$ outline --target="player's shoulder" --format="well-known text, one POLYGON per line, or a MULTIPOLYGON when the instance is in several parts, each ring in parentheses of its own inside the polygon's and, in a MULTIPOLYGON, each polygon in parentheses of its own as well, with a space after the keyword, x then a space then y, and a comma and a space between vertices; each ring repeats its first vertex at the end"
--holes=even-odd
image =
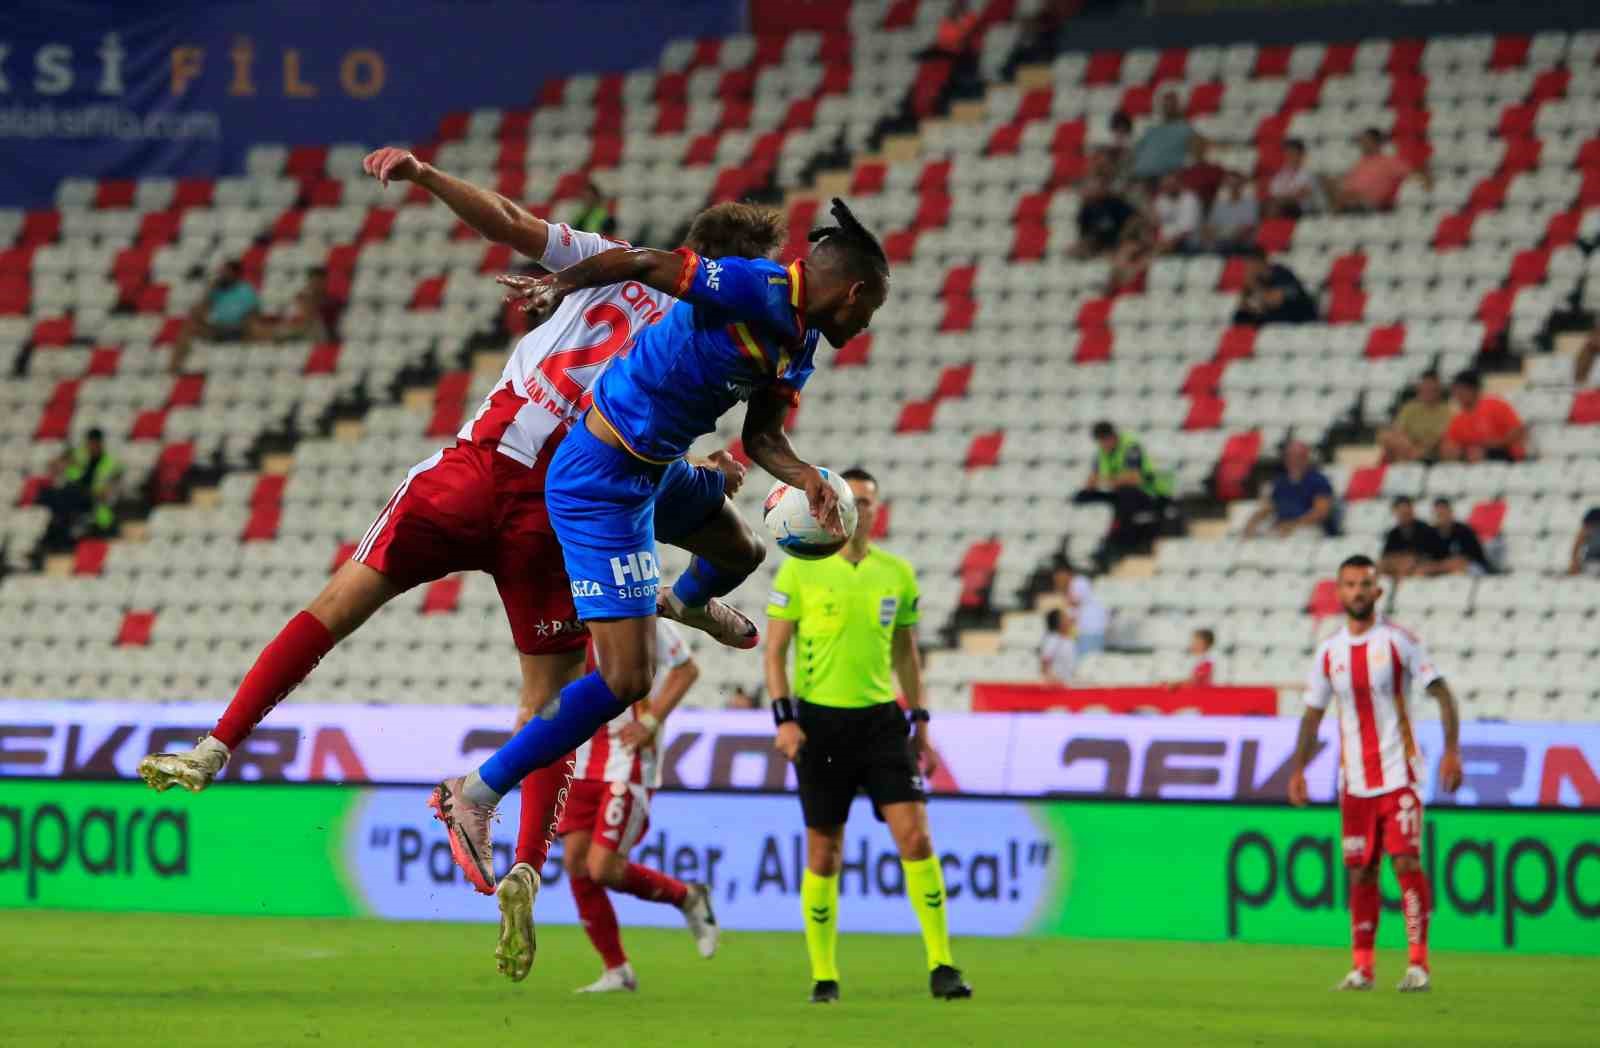
POLYGON ((1415 646, 1421 643, 1420 637, 1414 630, 1392 619, 1385 617, 1383 623, 1393 639, 1407 645, 1415 646))
POLYGON ((1312 659, 1318 666, 1333 652, 1344 645, 1346 638, 1346 632, 1343 628, 1318 642, 1312 659))

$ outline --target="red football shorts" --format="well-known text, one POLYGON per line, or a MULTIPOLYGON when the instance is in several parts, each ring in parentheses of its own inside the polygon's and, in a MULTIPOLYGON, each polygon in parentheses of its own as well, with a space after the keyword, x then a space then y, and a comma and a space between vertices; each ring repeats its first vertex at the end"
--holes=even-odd
POLYGON ((636 783, 611 782, 589 779, 575 779, 569 789, 566 805, 557 829, 558 837, 575 832, 589 831, 592 835, 592 846, 604 847, 625 855, 640 841, 648 828, 650 791, 636 783))
POLYGON ((544 504, 543 470, 533 470, 495 451, 472 444, 456 444, 414 466, 356 548, 354 559, 376 569, 405 590, 459 571, 479 570, 494 577, 518 651, 532 656, 581 650, 588 633, 577 620, 559 544, 548 522, 544 504))
POLYGON ((1377 860, 1380 850, 1390 856, 1419 857, 1424 806, 1411 787, 1404 787, 1377 796, 1363 797, 1346 794, 1341 796, 1342 846, 1345 865, 1352 868, 1365 868, 1377 860))

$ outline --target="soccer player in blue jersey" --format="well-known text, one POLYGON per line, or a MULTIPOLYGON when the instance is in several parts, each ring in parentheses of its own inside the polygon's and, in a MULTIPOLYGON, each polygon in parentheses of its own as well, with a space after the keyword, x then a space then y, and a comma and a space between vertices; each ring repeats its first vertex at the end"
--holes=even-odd
POLYGON ((554 455, 546 480, 546 507, 560 542, 578 614, 590 629, 599 669, 563 688, 558 698, 473 773, 442 782, 429 801, 449 830, 453 855, 472 885, 485 892, 494 885, 490 826, 496 805, 525 775, 564 756, 601 726, 650 693, 657 614, 694 626, 737 648, 755 648, 759 633, 748 618, 720 600, 760 565, 765 548, 723 550, 714 525, 725 505, 719 473, 692 470, 683 459, 690 445, 740 401, 748 401, 742 435, 746 453, 778 480, 805 491, 816 517, 842 535, 836 495, 819 469, 797 456, 783 428, 784 418, 811 374, 819 335, 838 349, 864 330, 888 293, 888 262, 881 246, 838 199, 830 208, 837 225, 812 231, 810 255, 786 267, 767 260, 701 257, 690 250, 621 249, 599 253, 552 276, 501 279, 537 313, 554 309, 564 296, 580 289, 636 281, 681 300, 610 364, 593 387, 593 405, 554 455), (654 537, 692 548, 692 564, 667 592, 660 592, 654 537))

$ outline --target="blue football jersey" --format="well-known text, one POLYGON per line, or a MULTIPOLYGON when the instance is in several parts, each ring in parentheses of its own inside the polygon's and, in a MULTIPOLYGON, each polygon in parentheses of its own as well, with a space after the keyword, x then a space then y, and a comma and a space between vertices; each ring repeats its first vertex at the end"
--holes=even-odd
POLYGON ((798 261, 786 267, 772 261, 741 258, 705 259, 683 248, 684 265, 675 303, 661 320, 638 333, 631 347, 611 361, 592 389, 597 410, 637 457, 663 463, 684 455, 696 437, 713 431, 722 415, 760 389, 775 389, 792 400, 813 372, 818 331, 804 328, 805 263, 798 261))

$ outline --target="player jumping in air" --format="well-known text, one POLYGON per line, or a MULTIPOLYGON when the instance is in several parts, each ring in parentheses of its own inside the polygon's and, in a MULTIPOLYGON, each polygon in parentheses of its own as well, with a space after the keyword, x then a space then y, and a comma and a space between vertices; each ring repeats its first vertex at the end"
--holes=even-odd
POLYGON ((1319 724, 1331 699, 1337 702, 1341 748, 1340 796, 1344 860, 1349 870, 1353 968, 1335 988, 1342 990, 1370 990, 1374 984, 1374 943, 1380 908, 1379 877, 1381 853, 1388 853, 1400 887, 1409 957, 1408 967, 1397 988, 1405 993, 1430 989, 1426 936, 1431 906, 1430 888, 1418 860, 1424 807, 1417 787, 1422 773, 1407 704, 1412 686, 1419 686, 1439 702, 1445 746, 1438 768, 1442 790, 1452 793, 1462 781, 1457 707, 1451 693, 1418 637, 1375 613, 1381 594, 1375 562, 1358 554, 1341 563, 1337 578, 1339 596, 1347 616, 1345 627, 1319 645, 1308 680, 1306 703, 1288 785, 1290 802, 1298 806, 1308 803, 1304 769, 1314 755, 1319 724))
POLYGON ((753 648, 759 635, 750 619, 713 599, 732 591, 760 563, 759 555, 739 571, 698 555, 668 593, 661 593, 651 528, 666 532, 707 514, 704 487, 683 483, 683 454, 741 399, 749 402, 743 426, 743 446, 753 460, 782 482, 805 491, 814 515, 841 533, 837 496, 819 470, 796 455, 783 428, 784 417, 811 373, 818 336, 840 348, 864 329, 888 293, 888 265, 882 247, 837 199, 831 209, 838 225, 813 231, 809 257, 785 267, 763 260, 705 257, 690 248, 671 253, 642 249, 608 251, 546 278, 500 278, 537 310, 551 308, 584 289, 633 280, 680 299, 661 322, 644 330, 596 381, 591 408, 556 452, 545 483, 550 520, 560 541, 577 611, 592 635, 600 669, 563 688, 554 712, 531 721, 476 771, 441 783, 430 801, 451 832, 452 852, 473 885, 493 885, 491 823, 498 801, 531 771, 548 766, 649 692, 653 674, 656 614, 660 613, 753 648))
MULTIPOLYGON (((558 827, 569 882, 583 927, 605 966, 600 978, 579 992, 636 991, 638 982, 621 944, 617 917, 606 889, 677 907, 683 913, 702 957, 714 955, 719 935, 705 885, 682 881, 628 860, 628 854, 648 830, 650 797, 661 781, 656 741, 663 723, 700 674, 686 640, 672 622, 657 619, 657 677, 650 703, 635 704, 631 716, 618 717, 597 730, 577 751, 575 777, 558 827)), ((515 979, 522 956, 531 957, 532 923, 503 926, 498 959, 501 971, 515 979)), ((534 871, 518 865, 502 879, 496 893, 502 898, 521 890, 534 871)))
MULTIPOLYGON (((196 792, 209 785, 250 732, 332 649, 386 603, 412 587, 460 570, 482 570, 495 578, 519 653, 522 673, 518 728, 583 672, 585 638, 545 508, 545 479, 553 453, 580 415, 595 376, 632 338, 663 315, 672 300, 635 280, 568 296, 545 322, 518 341, 493 391, 457 435, 456 443, 413 467, 354 552, 315 599, 263 649, 214 729, 191 751, 150 755, 140 762, 140 775, 158 792, 177 784, 196 792)), ((618 242, 540 219, 504 197, 445 173, 392 146, 367 155, 363 168, 375 178, 421 184, 475 231, 555 270, 615 248, 618 242)), ((705 515, 659 535, 721 565, 737 568, 760 561, 764 546, 724 497, 741 483, 745 469, 724 453, 716 454, 711 468, 683 466, 680 482, 697 493, 705 515)), ((766 257, 776 253, 788 232, 779 212, 726 203, 698 214, 685 241, 692 252, 766 257)), ((569 760, 525 781, 516 859, 537 871, 545 860, 571 764, 569 760)), ((503 920, 519 920, 518 909, 502 899, 503 920)))

